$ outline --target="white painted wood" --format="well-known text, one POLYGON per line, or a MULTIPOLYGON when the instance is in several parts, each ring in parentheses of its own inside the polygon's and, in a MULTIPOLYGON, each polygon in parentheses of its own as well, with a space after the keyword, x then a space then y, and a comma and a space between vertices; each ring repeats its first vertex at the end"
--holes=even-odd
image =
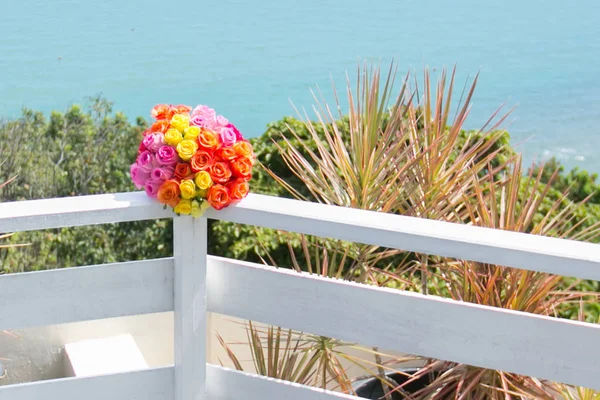
POLYGON ((4 275, 0 276, 0 330, 22 328, 98 319, 169 311, 173 311, 173 258, 138 261, 26 273, 4 275))
POLYGON ((395 290, 379 288, 320 277, 233 260, 210 257, 208 267, 209 311, 336 338, 354 343, 484 367, 568 383, 600 390, 600 345, 600 326, 499 309, 395 290))
POLYGON ((600 245, 457 224, 347 208, 260 195, 252 194, 237 205, 220 211, 208 210, 206 217, 296 232, 417 252, 477 261, 588 279, 600 280, 600 245))
MULTIPOLYGON (((210 310, 228 315, 274 324, 369 345, 522 374, 600 389, 599 348, 600 326, 572 322, 445 300, 435 297, 340 282, 228 260, 211 258, 208 272, 210 310), (323 306, 328 308, 324 319, 323 306)), ((205 399, 206 278, 206 219, 175 218, 175 272, 169 259, 0 276, 0 329, 25 327, 175 310, 176 364, 168 396, 174 395, 176 400, 205 399)), ((502 231, 257 195, 251 195, 236 206, 220 211, 208 210, 206 217, 406 250, 479 261, 600 281, 600 245, 502 231)), ((0 232, 19 231, 171 217, 173 212, 138 192, 0 204, 0 232)), ((41 387, 62 391, 83 391, 80 381, 61 380, 0 389, 0 400, 30 398, 41 387)), ((141 374, 91 378, 90 388, 104 385, 104 394, 129 376, 135 378, 126 386, 150 391, 151 386, 136 383, 141 374), (97 380, 108 379, 102 385, 97 380)), ((152 393, 139 398, 155 399, 152 393)))
POLYGON ((68 378, 5 386, 0 386, 0 400, 142 400, 173 400, 173 366, 154 369, 93 377, 79 378, 68 378))
POLYGON ((16 202, 0 203, 0 232, 10 232, 36 230, 61 227, 90 225, 117 222, 132 221, 173 217, 173 213, 171 209, 164 210, 161 204, 151 199, 143 192, 122 193, 71 197, 16 202))
POLYGON ((147 369, 148 365, 145 360, 133 337, 129 334, 84 340, 65 344, 64 348, 66 357, 75 377, 86 377, 110 374, 147 369))
MULTIPOLYGON (((238 204, 220 211, 208 210, 206 216, 211 218, 255 225, 369 244, 373 244, 405 250, 471 260, 588 279, 600 280, 600 245, 477 227, 326 205, 252 194, 238 204)), ((163 210, 161 205, 150 199, 142 192, 124 193, 5 203, 0 204, 0 232, 7 232, 172 217, 171 209, 163 210)))
POLYGON ((174 218, 175 306, 175 400, 205 400, 206 360, 206 321, 207 299, 206 277, 207 251, 207 218, 192 218, 188 216, 174 218))
POLYGON ((266 377, 233 370, 214 365, 207 364, 207 397, 211 400, 270 399, 301 400, 325 400, 344 399, 351 400, 360 398, 353 396, 339 393, 266 377))

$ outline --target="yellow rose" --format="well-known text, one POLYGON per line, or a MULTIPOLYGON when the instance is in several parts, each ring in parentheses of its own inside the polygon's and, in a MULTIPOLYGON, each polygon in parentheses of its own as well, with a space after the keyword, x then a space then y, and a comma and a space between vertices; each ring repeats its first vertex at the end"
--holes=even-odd
POLYGON ((183 199, 179 201, 179 202, 174 208, 174 212, 178 214, 186 215, 190 214, 192 210, 192 206, 191 201, 186 199, 183 199))
POLYGON ((201 171, 197 173, 196 174, 194 180, 199 189, 203 190, 207 190, 211 187, 213 183, 210 174, 206 171, 201 171))
POLYGON ((199 217, 204 214, 205 211, 209 208, 210 208, 210 204, 206 201, 199 202, 195 200, 193 202, 192 200, 191 211, 191 215, 194 217, 199 217))
POLYGON ((205 199, 207 196, 208 190, 206 189, 198 189, 197 192, 198 197, 205 199))
POLYGON ((199 136, 200 132, 200 128, 196 126, 190 126, 185 129, 184 134, 184 139, 187 140, 194 140, 199 136))
POLYGON ((185 130, 189 125, 190 118, 189 115, 185 114, 175 114, 172 118, 170 123, 172 127, 176 129, 181 132, 184 132, 185 130))
POLYGON ((185 199, 192 199, 195 195, 196 197, 196 188, 194 182, 191 180, 182 180, 179 186, 180 186, 180 193, 182 198, 185 199))
POLYGON ((194 154, 198 149, 198 146, 196 142, 191 140, 183 140, 177 145, 176 149, 179 156, 182 160, 187 161, 191 159, 194 154))
POLYGON ((171 146, 177 146, 183 139, 183 138, 180 132, 176 129, 171 128, 167 130, 167 131, 164 135, 165 143, 171 146))

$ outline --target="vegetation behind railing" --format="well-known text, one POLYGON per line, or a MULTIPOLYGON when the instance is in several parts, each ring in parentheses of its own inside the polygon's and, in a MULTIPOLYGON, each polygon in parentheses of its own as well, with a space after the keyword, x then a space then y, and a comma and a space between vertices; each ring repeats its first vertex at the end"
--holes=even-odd
MULTIPOLYGON (((508 142, 508 134, 495 129, 499 122, 487 122, 481 131, 462 131, 475 85, 467 86, 463 101, 452 107, 454 75, 442 75, 435 90, 426 71, 422 89, 409 88, 405 79, 398 97, 393 91, 393 69, 386 79, 380 79, 379 69, 360 69, 356 92, 348 90, 350 109, 347 116, 330 112, 340 108, 317 102, 315 122, 306 117, 303 123, 290 119, 270 127, 264 137, 254 140, 260 162, 268 168, 255 175, 253 187, 259 192, 286 196, 286 191, 295 197, 336 205, 507 230, 591 241, 598 241, 598 197, 594 192, 594 178, 576 171, 566 175, 551 170, 557 165, 532 166, 528 175, 508 142)), ((444 257, 432 256, 387 242, 356 244, 353 236, 346 240, 322 238, 215 221, 209 228, 209 250, 216 254, 269 263, 370 284, 435 294, 484 305, 597 322, 599 305, 594 301, 599 283, 506 268, 491 259, 458 261, 445 258, 456 254, 433 252, 444 257)), ((41 115, 25 110, 23 118, 0 126, 0 138, 13 139, 18 157, 5 166, 8 172, 24 171, 17 186, 2 193, 7 198, 35 197, 54 189, 53 195, 71 195, 131 189, 123 171, 131 158, 128 153, 145 123, 140 119, 134 128, 119 114, 113 116, 106 100, 94 99, 88 114, 75 107, 64 115, 55 113, 47 124, 41 115), (26 134, 15 136, 20 129, 26 134)), ((173 232, 169 220, 149 222, 130 222, 119 226, 60 228, 52 231, 17 234, 13 240, 31 241, 32 247, 20 252, 0 250, 0 259, 4 272, 146 258, 171 255, 173 232)), ((516 386, 539 398, 543 393, 520 384, 522 378, 443 364, 438 367, 454 372, 456 394, 471 382, 489 397, 489 388, 516 386)), ((531 271, 530 259, 524 257, 513 266, 531 271)), ((587 267, 570 259, 572 276, 587 267)), ((544 267, 544 272, 557 273, 557 259, 544 267)), ((385 380, 383 369, 379 369, 380 379, 385 380)), ((452 386, 443 381, 444 390, 452 386)), ((596 277, 584 272, 581 277, 596 277)))

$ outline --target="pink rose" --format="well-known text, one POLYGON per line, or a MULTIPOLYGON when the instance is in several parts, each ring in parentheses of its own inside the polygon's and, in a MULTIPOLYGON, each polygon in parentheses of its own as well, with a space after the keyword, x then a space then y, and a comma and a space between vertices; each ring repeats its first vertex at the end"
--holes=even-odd
POLYGON ((173 147, 165 145, 162 145, 158 150, 156 154, 156 158, 158 163, 162 165, 175 165, 179 161, 179 157, 177 153, 173 147))
POLYGON ((191 117, 197 116, 201 116, 206 117, 210 119, 214 119, 216 117, 216 113, 215 110, 205 105, 199 105, 193 109, 191 113, 191 117))
POLYGON ((133 182, 137 189, 141 189, 149 178, 150 174, 148 171, 144 170, 136 163, 133 163, 130 168, 130 175, 133 182))
POLYGON ((216 129, 216 120, 217 116, 215 110, 205 105, 199 105, 192 110, 190 124, 196 126, 208 128, 212 130, 216 129))
POLYGON ((244 139, 242 134, 241 133, 233 124, 229 123, 226 127, 232 129, 235 133, 236 137, 236 141, 240 141, 244 139))
POLYGON ((140 168, 148 173, 150 173, 153 168, 155 167, 156 163, 155 157, 151 152, 147 151, 142 151, 144 152, 140 153, 137 159, 137 164, 140 168))
POLYGON ((224 117, 221 115, 219 115, 215 118, 216 124, 219 127, 226 127, 228 124, 229 126, 229 121, 224 117))
POLYGON ((219 133, 223 146, 227 147, 231 147, 234 143, 235 144, 237 139, 235 131, 233 129, 226 127, 224 127, 219 130, 219 133))
POLYGON ((162 184, 162 182, 167 181, 165 180, 171 179, 174 173, 174 167, 170 166, 164 166, 160 167, 157 167, 153 169, 151 173, 151 177, 154 182, 162 184))
POLYGON ((214 119, 215 118, 198 115, 191 117, 190 123, 191 125, 201 127, 212 129, 215 123, 214 119))
POLYGON ((159 189, 162 184, 162 182, 157 182, 152 180, 148 180, 150 181, 147 181, 144 187, 145 190, 147 195, 152 198, 156 198, 159 189))
POLYGON ((159 148, 164 145, 164 134, 160 133, 152 133, 145 136, 142 142, 145 147, 149 150, 153 152, 157 152, 159 148))

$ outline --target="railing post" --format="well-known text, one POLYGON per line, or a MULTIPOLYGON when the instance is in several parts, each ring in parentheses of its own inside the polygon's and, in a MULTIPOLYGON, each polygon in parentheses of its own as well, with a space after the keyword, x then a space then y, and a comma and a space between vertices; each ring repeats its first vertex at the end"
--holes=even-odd
POLYGON ((174 217, 173 227, 174 233, 174 262, 175 266, 174 279, 174 302, 175 376, 175 400, 205 400, 206 361, 206 312, 207 308, 206 283, 207 249, 207 219, 203 217, 199 218, 193 218, 188 216, 174 217))

